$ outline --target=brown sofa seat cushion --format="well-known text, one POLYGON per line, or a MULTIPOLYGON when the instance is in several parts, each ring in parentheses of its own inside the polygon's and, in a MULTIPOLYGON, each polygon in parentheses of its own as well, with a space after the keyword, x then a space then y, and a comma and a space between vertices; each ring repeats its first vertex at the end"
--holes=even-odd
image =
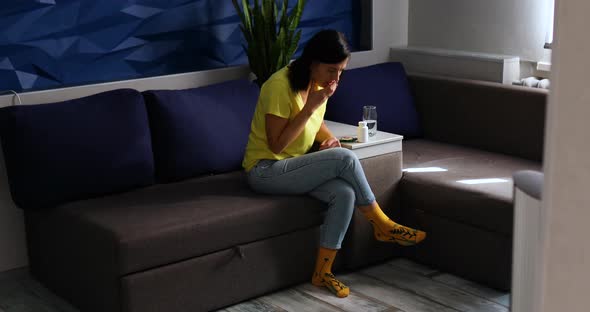
POLYGON ((199 178, 171 184, 162 184, 134 191, 90 200, 75 202, 61 206, 53 214, 61 215, 62 221, 82 223, 87 230, 88 248, 92 248, 92 240, 110 241, 118 255, 105 255, 105 259, 115 259, 120 274, 126 274, 180 261, 225 249, 321 224, 326 206, 320 202, 307 196, 273 196, 256 194, 248 188, 244 172, 233 172, 224 174, 199 178))
POLYGON ((512 210, 513 185, 512 176, 513 172, 524 169, 537 170, 541 169, 541 163, 506 155, 432 141, 419 139, 403 141, 403 168, 439 167, 448 170, 441 172, 404 172, 400 185, 404 207, 423 210, 424 212, 489 230, 510 235, 512 231, 513 208, 512 210), (461 180, 486 179, 491 178, 502 179, 508 181, 499 183, 467 184, 457 182, 461 180))

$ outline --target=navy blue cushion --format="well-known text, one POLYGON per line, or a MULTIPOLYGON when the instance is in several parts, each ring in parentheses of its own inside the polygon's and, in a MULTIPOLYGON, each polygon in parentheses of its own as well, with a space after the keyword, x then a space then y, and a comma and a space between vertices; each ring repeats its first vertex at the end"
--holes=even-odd
POLYGON ((343 73, 337 90, 328 102, 325 119, 355 125, 362 120, 362 107, 366 105, 372 105, 377 107, 378 121, 378 130, 403 135, 408 138, 421 136, 422 131, 405 71, 401 63, 392 62, 374 65, 366 67, 347 70, 343 73))
POLYGON ((158 182, 169 182, 208 173, 219 173, 240 169, 259 92, 258 86, 245 80, 235 80, 218 84, 198 88, 182 90, 152 90, 144 92, 149 115, 153 138, 154 156, 156 163, 156 175, 158 182))
POLYGON ((11 106, 0 109, 0 133, 10 187, 14 202, 21 208, 40 208, 51 207, 61 203, 129 189, 154 183, 154 166, 147 112, 141 94, 135 90, 121 89, 72 100, 48 104, 11 106))

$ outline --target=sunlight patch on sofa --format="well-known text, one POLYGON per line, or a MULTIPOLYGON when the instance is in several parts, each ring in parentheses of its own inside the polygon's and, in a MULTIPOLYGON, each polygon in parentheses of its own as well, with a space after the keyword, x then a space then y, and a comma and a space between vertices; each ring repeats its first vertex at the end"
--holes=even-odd
POLYGON ((412 173, 419 172, 441 172, 448 171, 448 170, 443 168, 437 167, 424 167, 420 168, 408 168, 401 170, 404 172, 408 172, 412 173))
POLYGON ((494 178, 487 178, 485 179, 472 179, 460 180, 456 181, 459 183, 468 184, 479 184, 498 183, 505 183, 510 181, 506 179, 494 178))

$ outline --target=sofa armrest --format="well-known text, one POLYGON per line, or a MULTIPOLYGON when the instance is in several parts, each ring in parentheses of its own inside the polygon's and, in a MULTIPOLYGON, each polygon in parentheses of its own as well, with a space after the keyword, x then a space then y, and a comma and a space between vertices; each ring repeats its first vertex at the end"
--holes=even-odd
POLYGON ((505 85, 497 83, 434 76, 419 74, 410 74, 409 80, 423 128, 424 137, 431 140, 473 147, 495 152, 516 156, 537 161, 542 161, 544 137, 545 111, 548 92, 544 90, 505 85))

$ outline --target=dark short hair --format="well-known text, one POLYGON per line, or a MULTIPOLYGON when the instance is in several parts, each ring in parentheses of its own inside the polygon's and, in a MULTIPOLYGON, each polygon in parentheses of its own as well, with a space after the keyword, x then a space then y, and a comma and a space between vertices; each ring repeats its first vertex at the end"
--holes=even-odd
POLYGON ((300 57, 298 58, 289 65, 288 77, 291 88, 295 91, 305 90, 308 87, 311 73, 311 65, 314 61, 329 64, 336 64, 342 62, 350 56, 350 51, 345 37, 342 33, 335 30, 322 30, 314 35, 307 43, 300 57))

